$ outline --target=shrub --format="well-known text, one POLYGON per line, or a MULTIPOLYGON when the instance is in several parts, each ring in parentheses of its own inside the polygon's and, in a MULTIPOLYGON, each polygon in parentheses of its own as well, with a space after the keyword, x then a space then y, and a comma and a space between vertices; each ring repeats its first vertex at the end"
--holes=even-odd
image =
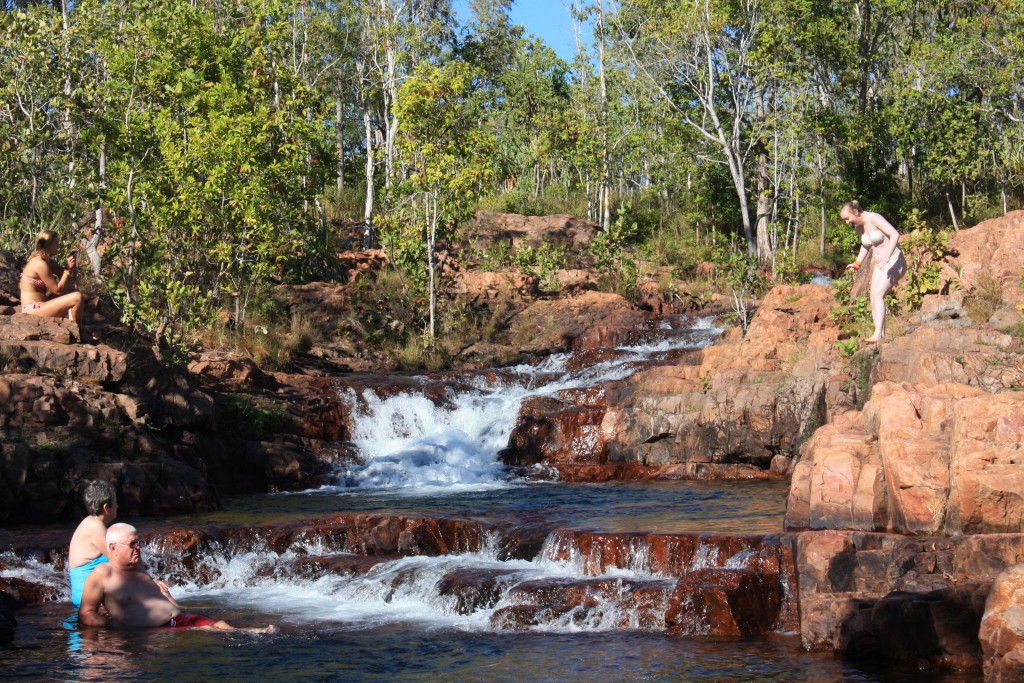
POLYGON ((281 428, 285 422, 283 409, 276 404, 269 402, 258 402, 248 395, 232 394, 224 405, 221 415, 222 419, 222 428, 230 435, 241 437, 257 438, 281 428))

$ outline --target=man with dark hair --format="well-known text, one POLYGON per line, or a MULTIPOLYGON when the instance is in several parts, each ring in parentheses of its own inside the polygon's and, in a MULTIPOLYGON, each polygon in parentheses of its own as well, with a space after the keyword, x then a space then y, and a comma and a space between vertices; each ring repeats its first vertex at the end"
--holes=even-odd
POLYGON ((166 627, 171 628, 197 628, 205 630, 230 631, 242 630, 254 633, 276 633, 280 630, 274 624, 263 628, 238 629, 225 622, 194 614, 183 614, 181 606, 171 596, 166 586, 150 577, 142 567, 140 545, 135 528, 124 523, 111 525, 106 534, 107 554, 110 561, 96 569, 89 577, 85 586, 79 612, 80 623, 87 626, 103 626, 112 621, 127 627, 140 628, 166 627), (100 605, 106 609, 107 617, 100 613, 100 605))
POLYGON ((71 585, 72 601, 76 607, 80 605, 82 592, 87 577, 97 566, 108 561, 104 550, 106 546, 105 538, 107 527, 117 516, 117 501, 115 487, 107 481, 91 481, 85 487, 83 498, 88 516, 79 524, 72 537, 69 549, 68 565, 71 585))

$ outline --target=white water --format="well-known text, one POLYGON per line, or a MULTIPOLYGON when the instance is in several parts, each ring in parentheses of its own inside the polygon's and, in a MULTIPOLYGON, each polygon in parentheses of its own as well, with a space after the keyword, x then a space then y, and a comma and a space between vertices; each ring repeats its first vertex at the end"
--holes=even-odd
POLYGON ((566 373, 567 354, 554 355, 535 366, 522 365, 507 369, 501 381, 490 383, 478 377, 468 379, 474 390, 450 393, 448 407, 437 406, 424 395, 404 394, 382 399, 369 389, 358 395, 351 391, 343 395, 355 415, 352 438, 362 459, 360 463, 338 473, 338 490, 392 489, 406 492, 480 490, 511 485, 497 454, 506 447, 523 402, 534 397, 557 396, 562 390, 594 387, 631 376, 647 362, 673 350, 702 348, 714 342, 722 332, 706 317, 684 331, 660 328, 665 338, 658 342, 618 348, 619 357, 576 371, 566 373))
MULTIPOLYGON (((203 575, 213 578, 204 586, 193 583, 175 587, 173 592, 187 607, 194 598, 258 612, 288 624, 334 623, 353 628, 370 628, 397 623, 414 623, 426 628, 454 628, 469 631, 493 631, 519 627, 501 614, 511 607, 542 608, 540 621, 528 630, 565 632, 618 630, 624 628, 648 630, 662 627, 645 619, 632 597, 636 588, 663 592, 663 600, 652 611, 663 614, 677 579, 651 572, 646 544, 640 538, 624 567, 600 568, 595 559, 581 555, 568 538, 554 534, 535 560, 499 560, 495 542, 478 552, 433 557, 415 556, 382 562, 363 575, 328 575, 318 578, 303 578, 292 565, 306 553, 289 551, 280 556, 270 551, 244 553, 231 557, 215 555, 203 559, 203 575), (441 587, 452 574, 486 575, 493 579, 497 596, 488 603, 460 611, 457 594, 443 595, 441 587), (558 598, 550 605, 543 602, 544 592, 536 592, 537 581, 546 586, 576 586, 585 581, 586 603, 560 613, 558 598)), ((718 552, 702 547, 692 569, 711 567, 746 568, 754 557, 749 549, 719 561, 718 552)))

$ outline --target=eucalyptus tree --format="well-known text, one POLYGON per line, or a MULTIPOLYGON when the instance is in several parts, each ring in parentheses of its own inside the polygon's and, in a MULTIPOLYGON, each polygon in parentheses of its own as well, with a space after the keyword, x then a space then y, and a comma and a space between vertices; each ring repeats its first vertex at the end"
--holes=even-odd
POLYGON ((399 152, 410 173, 403 183, 403 210, 421 237, 418 243, 403 242, 403 249, 426 256, 418 262, 425 264, 429 306, 428 338, 432 343, 436 330, 437 278, 436 244, 438 239, 450 235, 469 207, 484 192, 490 190, 494 177, 492 162, 495 143, 493 133, 478 124, 484 111, 485 98, 475 86, 477 75, 468 63, 456 60, 439 65, 423 62, 400 89, 397 104, 400 125, 399 152))
POLYGON ((624 0, 615 24, 633 66, 680 120, 699 134, 706 152, 728 167, 740 214, 743 233, 749 253, 757 253, 759 245, 767 243, 755 234, 755 221, 750 212, 750 161, 755 155, 764 154, 763 141, 768 109, 765 105, 766 90, 761 65, 757 62, 759 43, 765 30, 765 11, 760 0, 714 3, 709 0, 685 0, 679 3, 660 0, 624 0))

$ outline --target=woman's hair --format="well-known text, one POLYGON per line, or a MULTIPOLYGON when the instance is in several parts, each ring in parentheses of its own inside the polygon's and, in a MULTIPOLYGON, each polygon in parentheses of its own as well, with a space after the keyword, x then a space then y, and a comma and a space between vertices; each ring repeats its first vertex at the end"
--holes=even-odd
POLYGON ((100 515, 105 504, 113 505, 116 498, 116 491, 113 485, 106 481, 99 480, 89 482, 85 488, 83 498, 87 512, 91 515, 100 515))
POLYGON ((39 256, 45 260, 48 260, 47 249, 53 245, 60 237, 55 231, 49 230, 43 230, 37 235, 35 243, 35 248, 29 258, 39 256))
POLYGON ((844 204, 842 208, 853 212, 857 214, 861 214, 865 211, 858 200, 852 200, 844 204))

